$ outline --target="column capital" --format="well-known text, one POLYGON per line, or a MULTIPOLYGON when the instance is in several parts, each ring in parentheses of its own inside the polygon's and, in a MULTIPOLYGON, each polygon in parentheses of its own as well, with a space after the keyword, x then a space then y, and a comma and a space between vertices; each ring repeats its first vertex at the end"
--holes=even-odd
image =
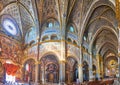
POLYGON ((118 57, 120 57, 120 53, 118 53, 118 57))
POLYGON ((96 54, 96 56, 100 56, 100 54, 96 54))
POLYGON ((82 64, 78 64, 78 67, 82 67, 84 65, 82 64))
POLYGON ((92 68, 89 68, 89 70, 92 70, 92 68))
POLYGON ((42 64, 40 63, 42 62, 39 61, 35 62, 35 65, 42 64))
POLYGON ((58 62, 62 63, 66 63, 66 60, 61 60, 58 62))

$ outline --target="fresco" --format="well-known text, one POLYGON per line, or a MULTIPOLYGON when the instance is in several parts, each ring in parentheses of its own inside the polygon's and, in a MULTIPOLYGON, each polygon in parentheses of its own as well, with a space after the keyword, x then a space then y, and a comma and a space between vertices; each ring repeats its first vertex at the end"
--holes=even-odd
POLYGON ((13 62, 20 63, 21 59, 20 59, 22 54, 20 45, 19 44, 19 43, 13 41, 13 40, 6 37, 0 36, 0 45, 1 49, 0 56, 1 59, 9 59, 13 61, 13 62))

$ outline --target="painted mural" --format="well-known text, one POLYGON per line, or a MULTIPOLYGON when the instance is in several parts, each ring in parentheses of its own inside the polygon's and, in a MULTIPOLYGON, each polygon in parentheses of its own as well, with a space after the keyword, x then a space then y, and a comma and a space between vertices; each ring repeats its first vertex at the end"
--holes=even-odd
POLYGON ((19 63, 19 65, 21 60, 22 54, 21 48, 19 44, 19 43, 13 41, 13 40, 3 36, 0 36, 0 45, 1 49, 0 56, 1 59, 9 59, 13 61, 15 63, 19 63))

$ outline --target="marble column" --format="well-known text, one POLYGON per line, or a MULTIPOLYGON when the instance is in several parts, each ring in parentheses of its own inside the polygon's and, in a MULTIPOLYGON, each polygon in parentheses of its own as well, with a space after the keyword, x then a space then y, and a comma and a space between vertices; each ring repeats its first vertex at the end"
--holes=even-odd
POLYGON ((24 65, 21 65, 21 67, 22 73, 21 71, 22 75, 21 73, 22 77, 21 75, 22 78, 22 81, 25 81, 26 77, 25 79, 25 72, 24 65))
POLYGON ((62 36, 61 37, 61 47, 60 45, 61 50, 60 63, 59 67, 60 65, 59 73, 59 83, 65 83, 65 64, 66 60, 65 62, 66 55, 66 51, 65 48, 66 50, 65 46, 66 42, 65 44, 65 32, 63 28, 61 31, 61 35, 64 35, 62 36))
POLYGON ((59 74, 59 83, 65 83, 65 61, 60 61, 60 65, 59 74))
POLYGON ((80 54, 79 52, 80 59, 78 65, 78 77, 80 82, 83 82, 83 73, 82 60, 82 48, 80 44, 80 54))
POLYGON ((118 70, 119 74, 118 72, 119 76, 118 79, 120 83, 120 56, 119 54, 118 61, 118 68, 119 72, 118 70))
POLYGON ((93 67, 92 60, 92 53, 90 53, 90 59, 89 72, 89 81, 93 81, 93 76, 92 65, 93 67))
POLYGON ((119 28, 118 26, 119 31, 119 35, 118 38, 119 36, 118 41, 118 68, 119 72, 118 70, 119 74, 118 72, 119 76, 118 78, 120 82, 120 21, 119 23, 119 28))
POLYGON ((101 56, 98 54, 96 55, 97 65, 97 69, 96 76, 98 79, 99 81, 100 79, 100 62, 99 58, 101 56))
POLYGON ((67 83, 70 84, 70 71, 67 71, 67 80, 68 78, 67 83))
POLYGON ((35 65, 35 81, 36 85, 39 83, 39 65, 38 61, 35 65))
POLYGON ((79 64, 78 67, 78 77, 80 82, 83 82, 83 71, 82 64, 79 64))
POLYGON ((101 62, 101 74, 102 80, 104 78, 104 74, 103 67, 103 59, 101 62))
POLYGON ((41 70, 41 83, 44 84, 45 84, 45 67, 42 67, 41 70))

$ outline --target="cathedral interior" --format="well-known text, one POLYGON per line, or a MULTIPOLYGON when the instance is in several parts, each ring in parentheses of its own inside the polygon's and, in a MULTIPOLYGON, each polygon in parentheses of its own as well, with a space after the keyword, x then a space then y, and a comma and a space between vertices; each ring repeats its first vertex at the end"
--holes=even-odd
POLYGON ((116 78, 120 78, 120 19, 120 0, 0 0, 0 82, 27 82, 25 83, 31 82, 42 85, 48 83, 57 83, 55 84, 63 83, 67 85, 77 81, 81 82, 88 81, 92 81, 106 79, 116 78))

